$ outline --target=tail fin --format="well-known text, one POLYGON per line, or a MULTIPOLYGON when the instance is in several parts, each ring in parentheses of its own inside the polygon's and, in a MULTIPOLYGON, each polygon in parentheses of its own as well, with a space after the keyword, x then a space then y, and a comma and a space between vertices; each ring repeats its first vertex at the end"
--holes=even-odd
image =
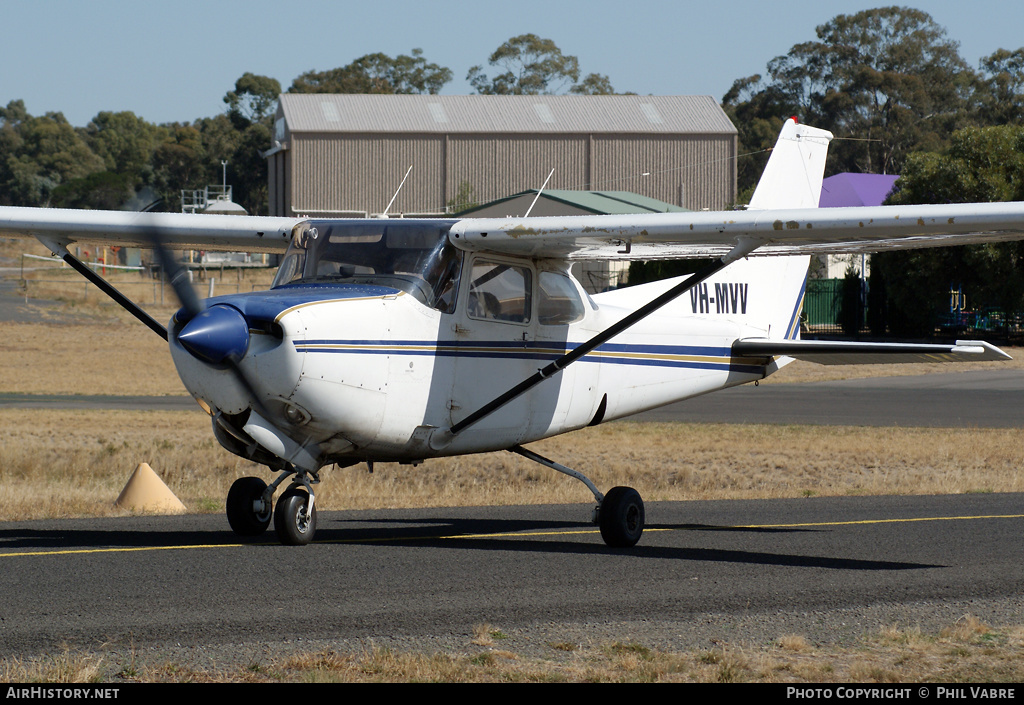
MULTIPOLYGON (((735 316, 734 307, 731 311, 736 320, 762 329, 766 338, 779 339, 795 339, 799 337, 799 316, 803 301, 809 262, 808 256, 788 257, 752 257, 729 266, 709 281, 708 300, 719 290, 726 290, 728 286, 750 288, 752 305, 747 309, 749 316, 735 316)), ((751 209, 817 208, 819 201, 828 146, 832 136, 830 132, 798 123, 795 117, 786 121, 749 205, 751 209)))
POLYGON ((750 201, 749 207, 753 209, 818 208, 828 146, 833 136, 830 132, 798 123, 794 116, 786 121, 760 180, 750 201))

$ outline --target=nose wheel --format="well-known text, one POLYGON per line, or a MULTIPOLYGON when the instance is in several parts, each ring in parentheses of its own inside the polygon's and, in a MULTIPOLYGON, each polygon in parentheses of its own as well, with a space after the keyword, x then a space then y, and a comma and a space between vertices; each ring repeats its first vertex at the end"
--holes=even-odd
POLYGON ((316 531, 317 517, 315 504, 312 496, 304 489, 298 486, 292 486, 279 498, 274 515, 274 523, 279 540, 286 545, 306 545, 311 542, 316 531))
POLYGON ((272 518, 279 539, 283 545, 306 545, 312 541, 316 531, 317 515, 312 485, 319 482, 318 474, 306 471, 298 471, 288 466, 269 487, 262 479, 254 477, 241 478, 233 483, 227 496, 226 511, 229 524, 237 536, 254 537, 263 534, 269 526, 272 518), (290 487, 282 494, 274 508, 273 495, 279 485, 291 475, 295 476, 290 487))

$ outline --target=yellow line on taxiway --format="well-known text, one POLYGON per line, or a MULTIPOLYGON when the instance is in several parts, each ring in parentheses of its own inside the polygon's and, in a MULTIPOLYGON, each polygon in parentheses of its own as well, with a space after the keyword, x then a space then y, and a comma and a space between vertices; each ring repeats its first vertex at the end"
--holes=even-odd
POLYGON ((233 544, 204 544, 182 545, 138 547, 113 547, 90 549, 59 549, 42 551, 6 552, 0 552, 0 558, 30 556, 48 556, 105 553, 120 553, 174 550, 239 547, 252 544, 231 543, 233 544))
MULTIPOLYGON (((959 521, 1024 518, 1023 514, 899 518, 778 524, 758 524, 688 527, 646 527, 644 533, 716 529, 778 529, 922 522, 949 521, 959 521)), ((330 539, 312 542, 316 544, 347 544, 390 543, 395 542, 508 538, 523 538, 549 536, 590 535, 599 533, 598 529, 468 534, 417 536, 392 536, 376 538, 342 539, 330 539)), ((236 548, 248 546, 277 546, 277 542, 253 543, 197 544, 142 547, 115 547, 88 549, 60 549, 40 551, 22 551, 0 552, 0 558, 70 555, 106 553, 121 553, 197 549, 236 548)))
POLYGON ((1011 514, 1009 515, 988 515, 941 517, 926 517, 916 518, 837 521, 823 522, 762 525, 744 525, 722 528, 791 528, 825 526, 837 526, 867 524, 904 523, 934 521, 957 521, 991 519, 1001 519, 1024 518, 1024 514, 1011 514))

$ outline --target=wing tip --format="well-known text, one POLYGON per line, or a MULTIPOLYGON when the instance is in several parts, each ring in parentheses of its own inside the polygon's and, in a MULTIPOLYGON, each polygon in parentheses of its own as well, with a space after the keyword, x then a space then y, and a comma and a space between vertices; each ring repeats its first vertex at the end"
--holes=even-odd
POLYGON ((975 354, 984 355, 985 359, 1000 360, 1012 360, 1013 358, 1003 350, 985 341, 969 340, 956 340, 954 351, 969 354, 975 354))

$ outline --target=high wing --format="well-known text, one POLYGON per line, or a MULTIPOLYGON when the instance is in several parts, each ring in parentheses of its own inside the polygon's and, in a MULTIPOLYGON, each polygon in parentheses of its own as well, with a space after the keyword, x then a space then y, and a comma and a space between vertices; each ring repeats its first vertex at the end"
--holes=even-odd
POLYGON ((752 255, 832 254, 957 245, 1024 239, 1024 202, 995 203, 760 210, 629 215, 541 217, 526 219, 464 219, 451 228, 454 241, 462 248, 544 258, 565 258, 575 260, 635 260, 705 258, 722 256, 743 240, 758 244, 752 255))
POLYGON ((37 237, 50 246, 65 246, 74 241, 93 241, 128 246, 151 247, 156 232, 165 245, 172 248, 223 251, 284 252, 290 243, 293 228, 305 220, 300 218, 167 213, 153 213, 13 207, 0 207, 0 236, 37 237))
MULTIPOLYGON (((523 219, 463 219, 453 225, 450 238, 461 249, 523 256, 577 260, 625 260, 717 258, 744 241, 758 245, 751 255, 831 254, 956 245, 1024 239, 1024 202, 991 203, 646 214, 546 217, 523 219)), ((14 207, 0 207, 0 236, 39 237, 65 244, 77 241, 94 241, 130 246, 148 247, 156 230, 167 245, 173 248, 257 252, 284 252, 294 229, 304 218, 145 213, 14 207)))

